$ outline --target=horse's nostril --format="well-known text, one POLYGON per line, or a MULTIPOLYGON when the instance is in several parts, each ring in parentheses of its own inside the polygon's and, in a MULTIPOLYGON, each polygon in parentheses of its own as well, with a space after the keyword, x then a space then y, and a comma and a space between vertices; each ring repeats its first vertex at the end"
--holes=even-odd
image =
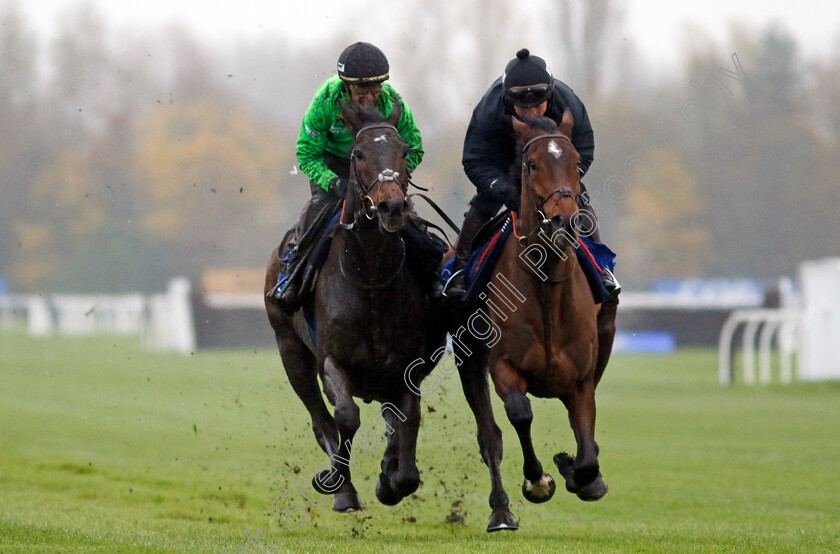
POLYGON ((378 212, 382 215, 386 215, 390 214, 391 208, 389 204, 384 201, 377 204, 377 208, 378 212))

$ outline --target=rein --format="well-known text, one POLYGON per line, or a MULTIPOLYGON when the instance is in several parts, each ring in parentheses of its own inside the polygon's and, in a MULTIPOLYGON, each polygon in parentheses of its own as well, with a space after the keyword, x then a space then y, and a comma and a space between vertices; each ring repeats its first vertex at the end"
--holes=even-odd
MULTIPOLYGON (((404 268, 406 259, 406 252, 404 240, 399 237, 401 247, 400 262, 395 272, 383 282, 375 284, 367 284, 353 279, 345 269, 343 252, 339 252, 339 267, 342 276, 353 285, 358 288, 367 291, 374 291, 383 289, 390 285, 397 277, 404 268)), ((353 235, 359 243, 358 234, 353 234, 353 235)), ((363 245, 359 245, 363 250, 363 245)))

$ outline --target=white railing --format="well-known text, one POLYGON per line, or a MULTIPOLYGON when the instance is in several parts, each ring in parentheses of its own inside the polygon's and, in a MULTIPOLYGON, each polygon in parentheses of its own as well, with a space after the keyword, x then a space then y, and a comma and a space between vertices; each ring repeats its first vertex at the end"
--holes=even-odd
POLYGON ((119 295, 12 295, 0 297, 0 327, 16 327, 25 329, 34 336, 95 335, 139 335, 144 347, 154 350, 172 350, 184 353, 195 351, 195 335, 190 298, 190 285, 186 279, 178 278, 170 282, 166 293, 154 295, 131 294, 119 295))
POLYGON ((783 383, 790 383, 793 378, 793 356, 798 350, 799 335, 801 324, 801 313, 797 310, 757 309, 733 311, 722 328, 719 343, 719 380, 722 385, 731 384, 735 379, 735 368, 732 363, 734 357, 733 346, 734 335, 739 328, 744 328, 741 344, 743 373, 744 384, 756 384, 756 348, 758 352, 758 383, 765 384, 771 382, 772 354, 773 337, 775 337, 780 360, 779 380, 783 383))

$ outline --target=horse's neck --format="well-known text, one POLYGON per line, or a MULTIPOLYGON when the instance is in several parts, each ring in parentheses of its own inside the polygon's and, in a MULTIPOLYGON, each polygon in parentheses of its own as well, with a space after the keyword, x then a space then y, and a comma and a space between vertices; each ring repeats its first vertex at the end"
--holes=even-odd
POLYGON ((348 243, 345 249, 348 259, 354 259, 363 262, 363 267, 373 270, 378 269, 382 262, 392 259, 389 254, 400 250, 400 235, 381 232, 375 223, 365 221, 354 230, 345 234, 345 239, 348 243))
POLYGON ((570 274, 577 264, 576 256, 572 247, 561 248, 551 242, 552 237, 544 233, 537 233, 538 225, 534 222, 521 225, 519 231, 520 236, 530 237, 527 241, 527 246, 521 246, 518 242, 515 249, 517 256, 522 256, 526 249, 536 247, 539 253, 545 254, 545 259, 536 267, 524 260, 519 264, 519 269, 531 274, 536 280, 546 282, 558 279, 570 274))

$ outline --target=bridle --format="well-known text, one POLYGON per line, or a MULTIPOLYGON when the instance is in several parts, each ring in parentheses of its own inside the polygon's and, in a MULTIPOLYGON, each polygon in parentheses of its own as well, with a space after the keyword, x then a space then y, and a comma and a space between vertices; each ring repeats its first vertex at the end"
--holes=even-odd
MULTIPOLYGON (((351 155, 351 169, 355 184, 355 188, 361 200, 362 206, 360 210, 355 213, 352 223, 340 223, 339 226, 349 231, 357 230, 356 224, 361 215, 370 221, 376 217, 377 209, 376 204, 369 194, 377 186, 381 186, 387 182, 396 182, 405 196, 408 186, 408 178, 404 182, 400 182, 400 173, 391 169, 386 169, 381 172, 370 183, 365 184, 359 173, 355 155, 351 155)), ((406 249, 403 237, 398 237, 401 249, 400 261, 394 272, 382 282, 373 284, 364 283, 352 277, 345 268, 342 252, 339 255, 339 266, 342 276, 359 289, 370 291, 380 290, 390 285, 402 271, 406 262, 406 249)), ((366 131, 378 129, 391 129, 399 135, 399 131, 395 126, 385 123, 376 123, 362 127, 356 134, 355 139, 357 144, 360 135, 366 131)), ((357 233, 350 233, 360 248, 364 249, 357 233)))
MULTIPOLYGON (((379 186, 387 182, 396 182, 400 188, 403 194, 407 194, 408 182, 407 178, 404 183, 400 181, 400 173, 391 169, 386 169, 381 172, 370 183, 365 184, 358 171, 355 155, 351 155, 351 170, 355 179, 355 184, 362 202, 361 214, 365 216, 368 220, 372 220, 375 216, 377 211, 376 205, 370 194, 374 187, 379 186)), ((384 123, 377 123, 362 127, 356 134, 356 142, 358 142, 359 137, 363 132, 376 129, 390 129, 394 131, 399 135, 399 131, 395 126, 384 123)))
MULTIPOLYGON (((535 212, 541 219, 535 229, 527 235, 520 236, 516 232, 516 222, 515 213, 513 217, 513 233, 518 239, 521 246, 528 247, 532 242, 534 235, 551 233, 551 222, 544 213, 544 205, 556 195, 560 198, 571 198, 577 201, 577 197, 569 187, 559 187, 555 189, 545 197, 540 196, 532 184, 530 169, 525 158, 528 149, 537 141, 552 139, 559 139, 567 141, 571 144, 571 139, 563 134, 555 133, 538 136, 529 140, 521 149, 524 178, 522 183, 528 187, 529 197, 533 199, 535 212)), ((551 285, 563 282, 571 276, 573 268, 566 276, 547 282, 551 285)))
POLYGON ((547 219, 543 211, 544 206, 553 196, 557 195, 561 198, 568 197, 577 200, 571 189, 567 187, 559 187, 553 190, 549 195, 544 198, 537 193, 532 184, 530 170, 525 160, 525 155, 530 146, 536 142, 541 140, 552 139, 559 139, 567 141, 571 144, 571 139, 567 136, 563 134, 548 134, 536 137, 528 141, 523 147, 521 152, 522 156, 523 170, 529 190, 530 196, 534 199, 535 209, 538 214, 542 216, 543 223, 547 223, 547 219))

